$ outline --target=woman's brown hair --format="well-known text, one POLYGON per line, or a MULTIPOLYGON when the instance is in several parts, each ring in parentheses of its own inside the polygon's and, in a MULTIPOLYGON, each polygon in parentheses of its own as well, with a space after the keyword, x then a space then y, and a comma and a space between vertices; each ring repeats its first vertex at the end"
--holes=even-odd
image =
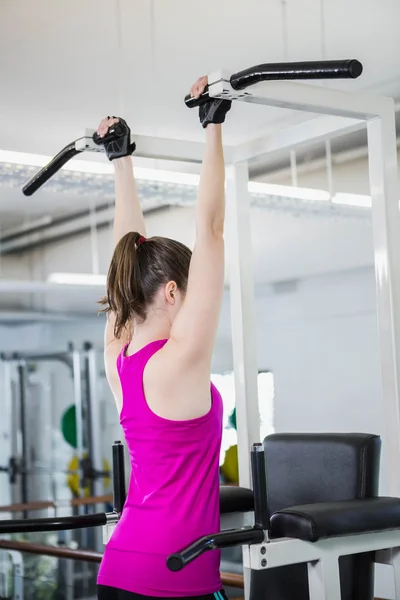
POLYGON ((142 321, 146 319, 148 309, 160 287, 170 281, 174 281, 181 292, 186 292, 191 256, 191 250, 180 242, 164 237, 154 237, 143 240, 142 236, 137 232, 129 232, 120 240, 115 249, 108 272, 106 296, 99 302, 105 306, 102 312, 112 312, 115 316, 114 336, 119 339, 123 331, 134 319, 142 321))

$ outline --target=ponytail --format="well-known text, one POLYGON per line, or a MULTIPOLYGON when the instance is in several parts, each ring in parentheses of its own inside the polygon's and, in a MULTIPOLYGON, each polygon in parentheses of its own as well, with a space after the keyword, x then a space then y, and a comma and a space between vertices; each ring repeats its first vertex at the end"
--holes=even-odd
POLYGON ((146 315, 146 304, 142 286, 140 266, 138 259, 138 247, 146 240, 137 232, 129 232, 119 241, 115 249, 108 272, 107 283, 107 295, 99 302, 105 306, 102 312, 112 312, 115 316, 114 335, 118 340, 124 331, 133 319, 145 319, 146 315))
POLYGON ((148 310, 161 286, 171 281, 175 282, 178 288, 182 293, 186 292, 191 255, 190 249, 180 242, 168 238, 160 237, 145 238, 137 232, 130 232, 125 235, 116 246, 109 269, 107 281, 107 294, 100 302, 104 307, 103 312, 108 313, 112 312, 115 318, 114 335, 118 340, 125 330, 131 327, 134 320, 143 322, 146 318, 148 310))

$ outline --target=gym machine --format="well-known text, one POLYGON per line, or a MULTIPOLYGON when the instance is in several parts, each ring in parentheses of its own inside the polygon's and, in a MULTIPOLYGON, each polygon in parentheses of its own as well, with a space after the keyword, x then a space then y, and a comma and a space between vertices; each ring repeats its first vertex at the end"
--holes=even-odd
MULTIPOLYGON (((236 92, 234 97, 251 101, 251 95, 241 90, 262 81, 297 80, 311 80, 357 78, 361 75, 363 68, 359 60, 320 61, 291 63, 275 63, 258 65, 236 73, 229 77, 227 75, 215 74, 209 77, 209 84, 201 97, 197 100, 191 99, 189 95, 185 98, 186 106, 191 107, 197 106, 208 101, 211 96, 210 91, 218 87, 218 92, 223 97, 229 98, 233 96, 225 89, 219 90, 223 85, 229 83, 230 88, 236 92)), ((91 129, 86 129, 82 137, 66 146, 44 167, 33 176, 24 186, 22 190, 26 196, 30 196, 38 190, 70 160, 85 151, 103 152, 104 143, 118 140, 124 133, 122 128, 117 122, 104 138, 99 138, 96 132, 91 129)), ((213 97, 217 94, 212 93, 213 97)))
MULTIPOLYGON (((251 571, 249 600, 339 600, 346 597, 355 600, 374 600, 374 563, 379 562, 393 565, 396 599, 400 599, 400 498, 378 497, 381 441, 378 435, 360 434, 271 434, 260 444, 254 444, 251 451, 253 490, 238 487, 222 486, 220 496, 221 515, 254 513, 254 524, 205 536, 166 558, 166 564, 171 571, 179 571, 207 551, 242 545, 244 552, 244 568, 251 571)), ((114 510, 110 513, 46 519, 0 521, 0 534, 43 531, 53 531, 102 526, 104 543, 108 541, 121 515, 126 496, 123 445, 116 441, 113 447, 114 510)))

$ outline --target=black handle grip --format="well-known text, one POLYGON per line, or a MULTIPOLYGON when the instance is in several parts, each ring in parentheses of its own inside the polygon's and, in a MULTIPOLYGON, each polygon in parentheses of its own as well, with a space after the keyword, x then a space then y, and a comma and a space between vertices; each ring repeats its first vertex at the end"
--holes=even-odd
POLYGON ((74 141, 64 148, 44 167, 27 182, 22 189, 24 196, 30 196, 33 194, 56 173, 72 158, 82 151, 76 149, 74 141))
POLYGON ((205 548, 202 543, 202 540, 194 544, 183 551, 169 556, 167 560, 167 566, 170 571, 176 572, 181 570, 188 564, 200 556, 202 553, 211 548, 205 548))
POLYGON ((97 513, 97 514, 56 518, 33 519, 7 520, 0 520, 0 534, 24 533, 71 530, 106 525, 107 521, 107 517, 105 513, 97 513))
POLYGON ((213 535, 204 536, 180 552, 170 555, 167 560, 167 566, 170 571, 179 571, 206 551, 211 550, 246 544, 260 543, 264 541, 265 534, 263 530, 255 527, 248 527, 240 529, 224 531, 213 535))
POLYGON ((251 451, 251 459, 253 483, 254 503, 254 512, 255 526, 265 530, 269 530, 269 512, 267 494, 267 479, 264 448, 262 443, 253 444, 251 451))
POLYGON ((188 108, 193 108, 198 107, 204 104, 210 100, 209 93, 208 94, 209 86, 207 85, 202 95, 198 98, 192 98, 190 94, 188 94, 185 98, 185 103, 188 108))
POLYGON ((363 70, 363 65, 357 60, 351 59, 349 60, 315 61, 305 62, 277 63, 270 63, 258 65, 249 68, 232 75, 230 82, 231 86, 236 90, 241 90, 262 81, 275 80, 311 80, 332 79, 355 78, 359 77, 363 70))
POLYGON ((114 510, 118 513, 122 513, 123 508, 126 498, 125 468, 124 461, 124 446, 120 441, 116 441, 113 445, 112 449, 113 459, 113 486, 114 506, 114 510))

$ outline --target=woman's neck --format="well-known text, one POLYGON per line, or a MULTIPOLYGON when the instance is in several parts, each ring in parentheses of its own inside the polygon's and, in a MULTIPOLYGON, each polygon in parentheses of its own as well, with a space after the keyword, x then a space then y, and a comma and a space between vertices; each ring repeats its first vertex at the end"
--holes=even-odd
POLYGON ((139 324, 134 324, 132 340, 130 346, 136 349, 138 349, 153 341, 167 339, 170 337, 171 325, 168 319, 164 317, 160 317, 151 319, 139 324))

